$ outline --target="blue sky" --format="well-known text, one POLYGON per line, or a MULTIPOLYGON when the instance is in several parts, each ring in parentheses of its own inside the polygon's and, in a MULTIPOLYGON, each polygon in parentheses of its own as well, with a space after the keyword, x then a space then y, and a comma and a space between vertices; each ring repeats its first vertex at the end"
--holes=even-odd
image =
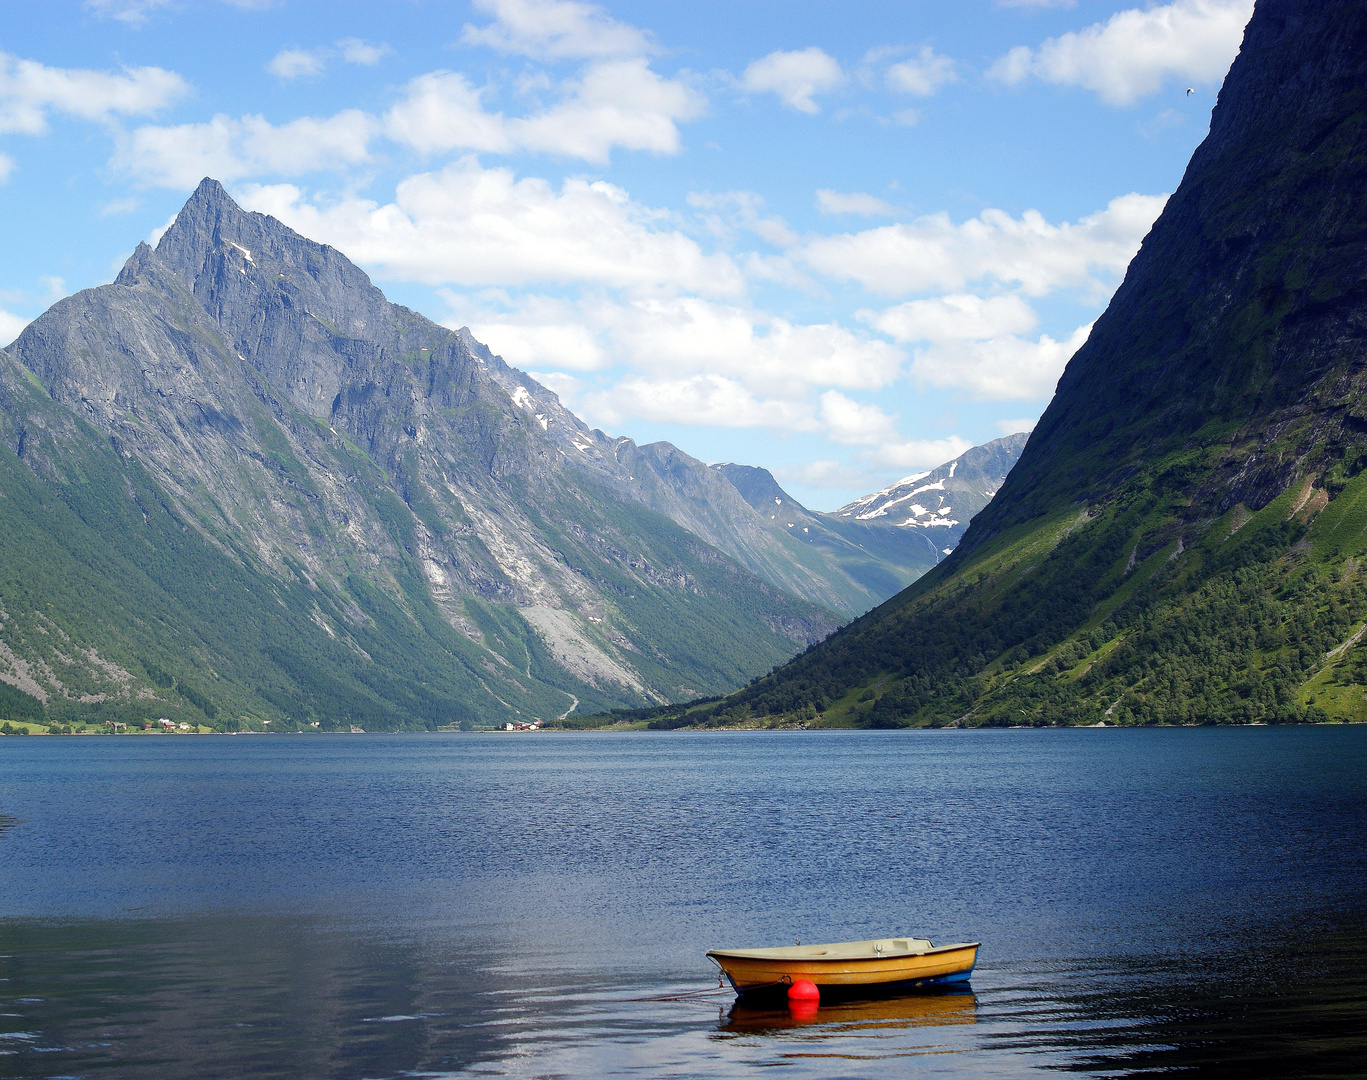
POLYGON ((1208 128, 1210 112, 1251 10, 1250 0, 861 2, 585 3, 554 0, 334 3, 119 0, 37 4, 10 1, 0 3, 0 335, 6 343, 57 297, 110 281, 138 241, 156 237, 204 174, 220 179, 236 199, 348 254, 393 298, 453 327, 467 325, 496 352, 549 385, 590 424, 643 442, 665 437, 700 459, 765 465, 806 505, 825 510, 1033 422, 1208 128))

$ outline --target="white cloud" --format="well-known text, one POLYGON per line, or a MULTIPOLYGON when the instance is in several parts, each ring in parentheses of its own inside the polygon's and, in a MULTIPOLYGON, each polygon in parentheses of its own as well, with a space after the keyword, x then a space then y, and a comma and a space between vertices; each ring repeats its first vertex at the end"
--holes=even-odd
POLYGON ((996 425, 1003 437, 1024 432, 1031 432, 1038 421, 1038 417, 1026 417, 1024 418, 1007 419, 997 420, 996 425))
POLYGON ((856 280, 876 294, 961 291, 971 282, 991 282, 1014 287, 1034 297, 1062 288, 1083 288, 1102 295, 1108 289, 1104 279, 1121 275, 1164 204, 1166 197, 1131 194, 1114 198, 1105 209, 1071 224, 1052 225, 1038 211, 1028 210, 1018 219, 1000 210, 989 210, 957 226, 943 212, 908 223, 888 225, 856 233, 817 238, 790 255, 831 278, 856 280))
POLYGON ((985 298, 969 294, 958 294, 907 302, 876 314, 860 312, 861 316, 877 329, 900 342, 913 343, 927 340, 938 342, 986 339, 1021 333, 1033 328, 1038 322, 1037 315, 1029 305, 1017 295, 1009 294, 985 298))
POLYGON ((1051 395, 1066 363, 1088 338, 1091 323, 1077 328, 1066 340, 1058 341, 1046 334, 1034 341, 1011 335, 995 337, 983 340, 953 339, 935 342, 914 354, 911 366, 912 378, 936 387, 963 390, 981 399, 999 400, 1047 398, 1051 395))
POLYGON ((816 193, 816 204, 821 213, 840 215, 851 214, 865 216, 892 216, 895 212, 888 203, 877 197, 863 192, 847 193, 840 193, 827 189, 819 189, 816 193))
POLYGON ((600 59, 644 56, 656 51, 650 37, 642 31, 612 18, 600 6, 563 0, 474 0, 477 9, 493 16, 496 21, 484 27, 465 26, 461 39, 468 44, 486 46, 507 54, 523 55, 539 59, 600 59))
POLYGON ((592 392, 579 399, 583 410, 603 425, 618 426, 631 418, 660 422, 740 428, 764 428, 795 431, 813 431, 816 427, 809 406, 802 402, 759 398, 737 380, 721 374, 707 373, 684 379, 667 380, 630 377, 618 383, 608 392, 592 392))
POLYGON ((1127 105, 1144 96, 1157 92, 1172 75, 1194 84, 1215 84, 1224 76, 1241 43, 1243 30, 1252 12, 1253 0, 1177 0, 1167 5, 1120 11, 1106 21, 1044 41, 1037 49, 1021 46, 1011 50, 990 67, 988 76, 1014 86, 1033 76, 1052 84, 1080 86, 1094 92, 1109 105, 1127 105))
POLYGON ((890 89, 918 96, 930 96, 936 93, 941 86, 957 80, 956 65, 952 58, 935 53, 931 47, 925 46, 914 57, 890 66, 885 75, 885 82, 890 89))
POLYGON ((340 55, 345 62, 365 66, 374 66, 385 56, 392 53, 393 49, 387 44, 371 44, 357 38, 346 38, 336 41, 336 50, 324 47, 309 49, 294 48, 282 50, 266 65, 269 71, 282 78, 288 79, 320 75, 330 60, 340 55))
POLYGON ((459 149, 506 154, 514 148, 507 131, 504 115, 487 113, 482 104, 482 91, 471 86, 463 74, 439 71, 418 76, 408 84, 404 98, 389 110, 384 121, 387 136, 424 154, 459 149))
POLYGON ((267 65, 267 70, 281 78, 291 79, 303 76, 314 76, 321 73, 325 65, 324 57, 319 51, 298 49, 282 49, 267 65))
POLYGON ((0 309, 0 346, 7 346, 15 340, 31 320, 0 309))
POLYGON ((894 439, 866 454, 865 459, 872 467, 902 471, 929 469, 953 460, 975 445, 967 439, 955 435, 937 439, 894 439))
POLYGON ((378 121, 360 110, 347 110, 325 119, 303 117, 276 127, 258 115, 234 119, 221 114, 206 122, 165 127, 144 125, 122 140, 113 160, 116 167, 146 183, 176 188, 191 188, 206 174, 227 183, 248 176, 293 176, 363 164, 370 160, 369 143, 379 131, 378 121))
POLYGON ((803 398, 814 388, 879 389, 894 381, 906 357, 901 349, 834 324, 797 324, 755 309, 691 296, 583 299, 576 303, 545 297, 525 297, 488 307, 477 300, 446 294, 454 312, 448 325, 469 324, 476 335, 516 366, 590 371, 618 364, 655 380, 687 379, 719 372, 763 397, 803 398))
POLYGON ((752 309, 687 296, 668 298, 641 298, 598 314, 614 354, 643 372, 665 375, 722 371, 760 394, 797 397, 818 386, 874 390, 894 380, 905 358, 901 350, 879 340, 860 336, 837 324, 799 324, 752 309))
POLYGON ((838 62, 818 47, 813 46, 799 51, 776 51, 748 65, 741 78, 741 87, 750 92, 772 92, 791 108, 810 114, 819 113, 819 108, 813 100, 813 96, 834 88, 844 82, 844 75, 838 62))
POLYGON ((395 202, 383 205, 351 196, 324 207, 307 202, 291 184, 243 190, 243 205, 273 214, 307 236, 330 243, 359 262, 401 279, 439 285, 520 287, 539 283, 588 284, 638 291, 669 289, 716 295, 741 294, 745 278, 729 256, 705 254, 693 239, 668 226, 667 215, 633 202, 626 192, 612 184, 569 178, 557 190, 542 178, 517 179, 510 169, 482 167, 470 157, 437 171, 410 176, 397 186, 395 202))
POLYGON ((998 400, 1048 397, 1067 361, 1086 339, 1091 325, 1079 327, 1067 340, 1059 342, 1045 334, 1033 341, 1020 336, 1038 325, 1037 313, 1018 295, 1010 294, 988 297, 960 294, 912 301, 878 312, 859 312, 860 318, 902 344, 920 344, 910 366, 913 379, 941 388, 965 390, 976 397, 998 400))
POLYGON ((829 438, 842 444, 865 445, 881 444, 896 439, 896 417, 887 415, 877 405, 858 402, 835 390, 828 390, 820 396, 819 417, 829 438))
POLYGON ((680 149, 680 137, 676 123, 697 118, 706 103, 701 95, 682 81, 662 78, 641 58, 599 63, 590 66, 579 81, 566 84, 569 94, 562 102, 535 116, 507 121, 514 143, 526 149, 579 158, 605 164, 613 146, 673 155, 680 149))
POLYGON ((441 71, 418 77, 409 83, 405 97, 390 109, 384 121, 388 137, 426 153, 454 150, 507 153, 520 149, 577 157, 603 164, 614 147, 670 153, 679 151, 680 137, 676 123, 697 117, 705 105, 703 97, 682 81, 660 78, 641 58, 591 64, 580 79, 563 84, 564 98, 548 109, 523 119, 485 111, 482 91, 471 86, 464 75, 441 71))
POLYGON ((357 38, 343 38, 336 43, 344 61, 363 66, 375 66, 380 60, 394 51, 387 43, 371 44, 357 38))
POLYGON ((15 161, 9 155, 0 154, 0 183, 6 182, 16 167, 15 161))
POLYGON ((188 93, 190 87, 179 74, 156 67, 124 68, 121 74, 75 69, 49 67, 36 61, 19 59, 0 51, 0 134, 14 133, 40 136, 48 130, 48 114, 55 112, 93 121, 107 121, 116 115, 145 115, 160 110, 188 93))

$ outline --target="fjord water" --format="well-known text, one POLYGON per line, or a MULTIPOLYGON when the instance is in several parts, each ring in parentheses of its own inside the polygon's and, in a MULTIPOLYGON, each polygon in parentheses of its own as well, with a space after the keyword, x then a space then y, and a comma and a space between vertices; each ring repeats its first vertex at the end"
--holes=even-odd
POLYGON ((163 1077, 633 1076, 744 1077, 771 1066, 792 1077, 1100 1075, 1357 1076, 1367 1051, 1367 727, 648 735, 570 734, 412 736, 3 738, 0 754, 0 1076, 163 1077), (891 933, 984 942, 970 991, 823 1007, 811 1021, 732 1005, 731 996, 651 1001, 715 984, 706 948, 847 939, 891 933))

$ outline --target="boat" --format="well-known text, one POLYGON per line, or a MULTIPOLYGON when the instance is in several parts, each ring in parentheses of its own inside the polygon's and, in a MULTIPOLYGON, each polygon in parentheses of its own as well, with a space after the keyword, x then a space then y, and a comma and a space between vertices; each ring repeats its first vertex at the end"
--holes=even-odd
POLYGON ((705 954, 719 967, 739 996, 782 992, 801 979, 814 983, 823 996, 871 994, 965 982, 970 979, 981 943, 958 943, 935 947, 927 938, 895 937, 882 939, 825 944, 746 949, 713 949, 705 954))

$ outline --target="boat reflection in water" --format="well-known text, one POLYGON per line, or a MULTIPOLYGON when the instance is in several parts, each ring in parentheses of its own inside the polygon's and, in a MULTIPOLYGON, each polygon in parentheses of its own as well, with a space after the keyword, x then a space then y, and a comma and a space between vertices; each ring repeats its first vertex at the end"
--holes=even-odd
POLYGON ((720 1024, 719 1035, 774 1035, 801 1030, 805 1036, 820 1038, 889 1034, 911 1028, 951 1025, 970 1025, 977 1022, 977 997, 966 985, 939 990, 925 991, 899 996, 860 1000, 845 999, 823 1004, 811 1011, 795 1010, 775 999, 755 1001, 738 998, 720 1024))

